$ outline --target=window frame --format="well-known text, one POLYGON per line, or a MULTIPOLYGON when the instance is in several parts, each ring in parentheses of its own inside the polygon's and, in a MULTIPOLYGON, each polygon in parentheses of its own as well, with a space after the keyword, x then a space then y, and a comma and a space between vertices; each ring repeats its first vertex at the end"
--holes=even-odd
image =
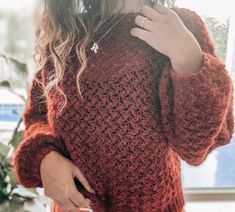
POLYGON ((183 189, 184 194, 186 202, 218 202, 231 201, 235 201, 235 187, 230 187, 232 188, 227 187, 229 188, 187 188, 183 189))
POLYGON ((230 74, 234 74, 232 73, 233 57, 235 57, 235 51, 234 47, 235 37, 235 14, 231 14, 230 17, 229 24, 228 41, 227 46, 226 61, 226 65, 228 70, 230 74))
MULTIPOLYGON (((185 196, 185 201, 189 203, 192 202, 222 202, 235 201, 235 187, 216 187, 212 188, 202 187, 194 188, 186 187, 188 188, 183 188, 184 198, 185 196)), ((230 14, 229 26, 228 41, 227 45, 226 62, 226 66, 228 71, 231 76, 235 75, 235 71, 234 74, 232 68, 233 64, 233 61, 235 57, 235 48, 234 50, 235 42, 235 14, 230 14)), ((235 86, 235 82, 234 80, 234 84, 235 86)))

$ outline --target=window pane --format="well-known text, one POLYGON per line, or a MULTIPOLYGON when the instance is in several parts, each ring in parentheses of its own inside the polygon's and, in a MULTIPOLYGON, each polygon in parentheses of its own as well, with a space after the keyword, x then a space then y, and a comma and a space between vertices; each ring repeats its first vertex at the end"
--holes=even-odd
MULTIPOLYGON (((227 66, 228 70, 232 77, 234 82, 235 70, 235 55, 234 51, 235 41, 235 35, 233 27, 235 26, 234 16, 232 16, 232 9, 231 1, 225 0, 222 2, 219 0, 209 0, 205 1, 191 0, 192 1, 184 0, 177 0, 177 6, 189 8, 197 12, 203 19, 215 43, 218 54, 227 66), (221 5, 224 8, 221 11, 221 5)), ((217 149, 210 154, 207 159, 204 163, 197 167, 190 166, 186 162, 182 161, 182 171, 183 185, 185 188, 208 187, 235 187, 235 168, 234 164, 235 158, 235 137, 233 137, 231 143, 217 149)))

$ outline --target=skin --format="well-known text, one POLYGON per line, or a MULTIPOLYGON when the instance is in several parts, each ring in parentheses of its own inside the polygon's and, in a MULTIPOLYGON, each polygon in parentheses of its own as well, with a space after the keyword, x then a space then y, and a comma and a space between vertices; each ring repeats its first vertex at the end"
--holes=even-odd
MULTIPOLYGON (((194 73, 199 70, 202 60, 202 51, 199 44, 193 34, 188 30, 175 12, 168 8, 156 4, 153 9, 148 5, 140 0, 133 0, 126 2, 123 12, 129 12, 138 10, 144 16, 140 15, 136 16, 135 22, 138 27, 132 28, 130 32, 132 36, 134 36, 144 41, 152 47, 170 58, 173 70, 176 72, 185 76, 194 73), (143 17, 149 18, 149 20, 145 21, 144 29, 140 27, 143 17)), ((42 160, 40 166, 40 171, 45 194, 47 196, 54 200, 60 207, 65 212, 69 211, 74 212, 80 207, 91 208, 90 204, 90 200, 85 198, 77 189, 74 183, 74 176, 82 183, 86 190, 92 193, 95 193, 89 184, 86 178, 76 165, 56 151, 50 151, 42 160)))
POLYGON ((193 34, 188 30, 177 14, 177 13, 170 9, 159 5, 155 5, 153 9, 147 5, 143 5, 140 11, 141 15, 137 15, 135 19, 136 26, 141 26, 142 19, 146 16, 149 20, 145 21, 144 29, 140 27, 132 28, 130 31, 131 35, 137 37, 145 42, 158 51, 170 58, 173 70, 179 74, 186 76, 193 74, 199 70, 202 62, 202 51, 200 46, 193 34))
POLYGON ((73 178, 75 177, 82 183, 86 190, 92 193, 95 193, 93 189, 92 189, 84 175, 74 163, 63 156, 59 153, 55 151, 52 151, 45 155, 45 156, 42 160, 40 166, 40 171, 45 195, 49 197, 55 201, 60 207, 65 212, 69 211, 74 212, 80 207, 87 208, 91 208, 90 204, 91 202, 90 200, 85 198, 77 189, 73 178))

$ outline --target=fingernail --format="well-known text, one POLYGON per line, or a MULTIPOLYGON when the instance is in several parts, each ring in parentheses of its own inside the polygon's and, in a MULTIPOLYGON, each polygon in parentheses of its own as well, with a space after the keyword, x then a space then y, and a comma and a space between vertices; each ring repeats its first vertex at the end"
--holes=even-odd
POLYGON ((89 192, 94 193, 95 195, 95 191, 91 188, 89 188, 89 192))

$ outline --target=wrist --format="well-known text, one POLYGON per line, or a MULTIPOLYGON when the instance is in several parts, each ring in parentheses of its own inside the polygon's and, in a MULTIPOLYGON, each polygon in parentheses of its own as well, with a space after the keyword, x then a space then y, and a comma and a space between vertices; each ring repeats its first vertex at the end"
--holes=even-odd
POLYGON ((199 50, 194 52, 188 53, 188 56, 181 57, 179 56, 173 58, 175 59, 171 59, 171 62, 173 70, 179 74, 188 75, 190 75, 199 71, 202 63, 202 52, 200 48, 199 50))
POLYGON ((179 46, 178 45, 177 51, 173 52, 170 56, 172 67, 174 71, 180 74, 189 75, 194 73, 200 70, 200 69, 202 62, 203 55, 202 50, 197 40, 192 36, 190 36, 185 38, 184 42, 179 46))
POLYGON ((40 166, 41 169, 42 165, 43 164, 45 164, 43 163, 49 160, 53 159, 59 156, 61 156, 59 155, 61 154, 56 151, 53 150, 49 152, 42 158, 40 166))

